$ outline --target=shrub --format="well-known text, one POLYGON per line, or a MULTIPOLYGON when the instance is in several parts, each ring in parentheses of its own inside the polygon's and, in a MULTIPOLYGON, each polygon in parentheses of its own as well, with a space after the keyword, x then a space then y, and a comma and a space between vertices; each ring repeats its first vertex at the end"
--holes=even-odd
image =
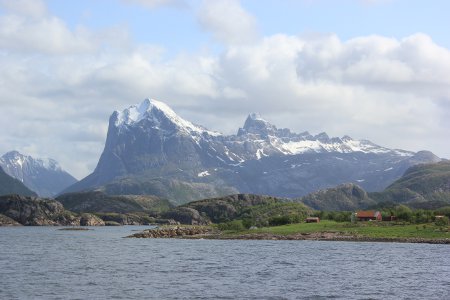
POLYGON ((289 216, 276 216, 269 219, 269 225, 272 226, 277 226, 289 224, 291 223, 291 220, 289 216))
POLYGON ((435 225, 438 226, 443 227, 448 225, 449 223, 449 218, 445 216, 441 218, 437 218, 435 221, 435 225))
POLYGON ((226 230, 237 231, 241 231, 245 229, 244 225, 242 220, 233 220, 235 221, 231 221, 223 223, 218 224, 218 229, 223 231, 226 230))

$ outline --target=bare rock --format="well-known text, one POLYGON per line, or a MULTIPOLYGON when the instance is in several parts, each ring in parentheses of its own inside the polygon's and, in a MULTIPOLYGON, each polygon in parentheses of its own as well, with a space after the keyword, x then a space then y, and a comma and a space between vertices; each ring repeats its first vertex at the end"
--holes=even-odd
POLYGON ((102 219, 97 216, 93 215, 94 214, 84 213, 86 214, 82 214, 80 220, 80 226, 104 226, 105 224, 105 223, 102 219))

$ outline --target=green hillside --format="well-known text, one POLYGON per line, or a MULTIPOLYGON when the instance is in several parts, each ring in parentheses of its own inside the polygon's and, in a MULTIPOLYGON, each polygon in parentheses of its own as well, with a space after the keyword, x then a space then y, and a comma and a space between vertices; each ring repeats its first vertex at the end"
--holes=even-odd
POLYGON ((370 193, 369 196, 378 202, 391 203, 401 203, 412 207, 419 208, 433 209, 441 206, 450 205, 450 161, 443 161, 438 163, 417 165, 408 169, 403 176, 392 184, 384 191, 380 193, 370 193))
POLYGON ((28 196, 37 196, 37 194, 29 189, 20 181, 12 177, 5 173, 3 169, 0 166, 0 195, 19 194, 17 195, 28 196))

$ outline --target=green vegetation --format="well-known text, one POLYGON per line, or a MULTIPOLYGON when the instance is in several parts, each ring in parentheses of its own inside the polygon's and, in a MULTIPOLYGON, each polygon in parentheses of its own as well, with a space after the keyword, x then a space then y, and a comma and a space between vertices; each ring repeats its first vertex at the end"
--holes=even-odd
POLYGON ((275 197, 246 194, 239 194, 219 198, 202 200, 189 203, 179 208, 188 208, 197 212, 202 216, 207 218, 214 223, 221 223, 221 228, 226 228, 231 227, 236 228, 239 226, 234 221, 238 220, 243 227, 248 228, 252 226, 262 227, 263 226, 288 224, 302 222, 312 211, 301 203, 287 202, 275 197))
POLYGON ((265 226, 275 226, 303 222, 311 212, 303 203, 295 203, 277 202, 275 203, 270 203, 263 205, 258 205, 249 207, 243 210, 240 217, 243 221, 244 226, 247 228, 254 226, 260 227, 265 226))
POLYGON ((412 224, 406 224, 391 222, 361 222, 354 224, 347 222, 323 221, 319 223, 306 223, 292 224, 280 226, 262 228, 249 231, 241 231, 240 234, 249 233, 266 233, 280 235, 305 234, 319 232, 332 232, 341 233, 345 235, 356 235, 371 238, 427 238, 431 239, 444 238, 450 238, 449 228, 448 227, 443 230, 438 226, 434 225, 433 223, 423 224, 419 226, 412 224))

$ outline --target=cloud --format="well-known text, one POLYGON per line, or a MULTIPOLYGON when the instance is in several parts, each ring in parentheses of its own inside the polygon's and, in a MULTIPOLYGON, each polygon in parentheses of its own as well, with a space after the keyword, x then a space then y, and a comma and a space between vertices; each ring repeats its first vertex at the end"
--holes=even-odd
POLYGON ((218 41, 228 45, 237 44, 245 44, 254 42, 258 38, 258 33, 256 19, 242 8, 239 1, 235 0, 217 0, 213 1, 203 1, 202 5, 198 14, 198 19, 201 26, 207 31, 211 32, 214 38, 218 41))
POLYGON ((41 0, 13 0, 15 1, 7 0, 0 0, 0 7, 2 7, 6 10, 10 12, 24 16, 38 18, 47 15, 47 9, 45 3, 41 0))
POLYGON ((129 4, 140 5, 147 8, 152 9, 154 9, 167 6, 181 8, 186 7, 189 5, 183 0, 123 0, 121 1, 127 4, 129 4))

